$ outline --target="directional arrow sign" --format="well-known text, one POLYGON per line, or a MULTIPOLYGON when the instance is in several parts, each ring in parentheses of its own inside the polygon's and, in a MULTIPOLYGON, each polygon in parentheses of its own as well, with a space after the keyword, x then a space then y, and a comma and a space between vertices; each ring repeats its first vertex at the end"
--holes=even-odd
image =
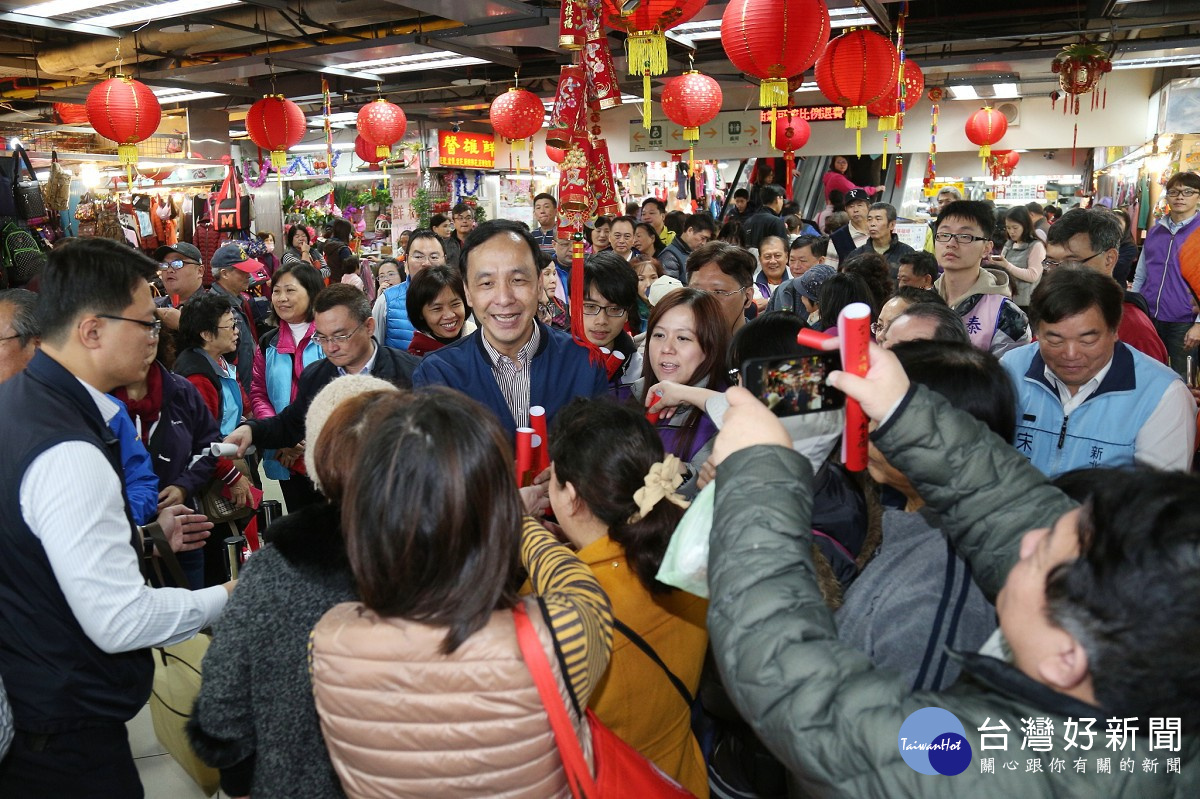
POLYGON ((632 139, 637 142, 640 143, 644 138, 643 134, 639 130, 632 135, 632 139))
POLYGON ((681 138, 680 130, 676 129, 671 131, 671 138, 678 140, 681 138))
POLYGON ((708 130, 703 131, 704 135, 708 138, 712 138, 716 137, 718 132, 715 128, 710 127, 708 130))
POLYGON ((750 136, 754 136, 758 133, 758 128, 754 126, 749 126, 745 128, 745 133, 750 136))

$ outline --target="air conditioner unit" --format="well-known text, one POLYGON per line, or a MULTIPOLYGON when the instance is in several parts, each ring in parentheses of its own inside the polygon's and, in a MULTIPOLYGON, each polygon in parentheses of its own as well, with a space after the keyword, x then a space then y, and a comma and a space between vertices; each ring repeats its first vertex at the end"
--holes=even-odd
POLYGON ((1014 100, 1006 100, 998 101, 995 107, 997 111, 1005 117, 1009 128, 1019 127, 1020 123, 1021 100, 1018 99, 1014 100))

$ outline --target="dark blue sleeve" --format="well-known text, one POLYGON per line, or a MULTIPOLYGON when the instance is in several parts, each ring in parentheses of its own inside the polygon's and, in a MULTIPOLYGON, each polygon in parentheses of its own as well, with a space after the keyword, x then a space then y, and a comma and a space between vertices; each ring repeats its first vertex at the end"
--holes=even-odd
POLYGON ((109 423, 110 428, 119 440, 122 463, 125 476, 125 496, 136 524, 143 525, 153 521, 157 515, 158 493, 158 479, 152 468, 150 456, 146 448, 138 438, 132 420, 123 404, 114 399, 118 404, 118 412, 109 423))

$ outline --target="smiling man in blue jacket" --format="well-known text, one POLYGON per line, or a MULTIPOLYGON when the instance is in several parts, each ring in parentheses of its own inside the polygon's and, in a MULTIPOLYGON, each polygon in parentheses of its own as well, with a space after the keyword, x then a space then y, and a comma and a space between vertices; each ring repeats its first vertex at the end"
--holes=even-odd
POLYGON ((607 389, 607 375, 602 365, 590 362, 588 350, 576 344, 568 334, 550 328, 536 321, 540 250, 535 240, 521 225, 506 220, 492 220, 479 225, 464 242, 462 256, 467 297, 480 326, 475 333, 426 356, 412 377, 415 386, 436 384, 458 389, 490 408, 511 437, 517 427, 528 426, 530 406, 543 406, 549 423, 560 408, 575 397, 600 395, 607 389))

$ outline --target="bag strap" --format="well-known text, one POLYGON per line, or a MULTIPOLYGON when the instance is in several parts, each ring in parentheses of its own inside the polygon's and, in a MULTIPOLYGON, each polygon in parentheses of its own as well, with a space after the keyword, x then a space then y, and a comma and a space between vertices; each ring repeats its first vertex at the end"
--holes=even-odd
POLYGON ((19 179, 21 164, 23 162, 28 172, 30 179, 37 183, 37 177, 27 152, 23 147, 18 147, 14 153, 14 159, 16 162, 16 166, 14 175, 14 179, 19 179))
POLYGON ((158 558, 153 555, 149 557, 161 584, 166 585, 158 563, 159 560, 165 565, 169 574, 178 587, 185 588, 189 585, 178 560, 160 526, 156 521, 143 527, 144 534, 149 534, 154 542, 158 558))
POLYGON ((588 767, 576 733, 560 694, 547 657, 525 607, 521 602, 512 609, 518 642, 525 662, 529 669, 548 717, 572 795, 575 799, 598 798, 595 782, 588 767))
POLYGON ((666 675, 669 680, 682 697, 690 709, 694 703, 694 697, 680 679, 676 676, 648 643, 634 631, 614 616, 613 621, 614 628, 627 638, 653 661, 666 675))

